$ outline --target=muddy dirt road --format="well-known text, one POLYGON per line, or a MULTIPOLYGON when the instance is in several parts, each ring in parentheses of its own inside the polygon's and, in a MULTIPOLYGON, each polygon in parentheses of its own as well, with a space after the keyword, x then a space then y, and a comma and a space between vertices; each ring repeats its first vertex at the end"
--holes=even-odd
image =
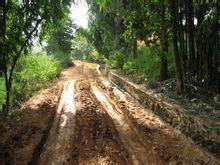
POLYGON ((41 144, 31 157, 26 155, 27 159, 18 159, 16 164, 24 164, 28 162, 31 164, 47 165, 76 164, 98 164, 102 165, 107 164, 126 164, 130 165, 154 164, 152 165, 168 164, 172 165, 177 164, 219 164, 218 160, 208 153, 200 148, 191 141, 173 129, 150 111, 145 109, 127 94, 113 85, 104 77, 100 73, 97 69, 97 65, 76 61, 74 66, 63 71, 58 83, 62 90, 56 93, 59 99, 55 108, 56 112, 53 116, 53 120, 48 128, 48 132, 44 137, 44 141, 41 140, 41 144))
POLYGON ((38 164, 128 164, 213 164, 217 163, 213 157, 198 147, 183 136, 177 133, 159 118, 143 108, 129 96, 110 84, 104 77, 102 77, 97 69, 96 65, 84 63, 77 61, 74 68, 65 71, 63 75, 65 81, 62 94, 57 109, 57 113, 47 141, 38 161, 38 164))

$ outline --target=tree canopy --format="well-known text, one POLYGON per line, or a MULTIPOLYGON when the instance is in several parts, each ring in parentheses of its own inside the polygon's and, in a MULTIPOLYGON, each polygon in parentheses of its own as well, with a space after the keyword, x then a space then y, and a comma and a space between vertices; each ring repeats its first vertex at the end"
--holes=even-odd
POLYGON ((186 94, 188 89, 195 86, 204 90, 220 91, 220 59, 218 53, 219 46, 218 41, 218 23, 217 0, 207 1, 203 0, 199 1, 185 0, 148 0, 150 1, 140 0, 133 1, 125 0, 87 0, 89 11, 89 29, 83 30, 76 27, 69 18, 72 0, 2 0, 0 3, 0 61, 0 75, 4 77, 6 96, 3 106, 4 113, 8 113, 10 105, 10 96, 13 79, 13 74, 17 64, 22 56, 30 52, 30 48, 38 41, 46 41, 46 49, 47 55, 52 56, 58 60, 64 65, 68 66, 67 61, 71 61, 71 56, 74 55, 97 62, 110 64, 113 68, 122 70, 127 73, 138 74, 143 80, 151 76, 160 81, 166 80, 175 76, 176 84, 176 91, 180 94, 186 94))
POLYGON ((70 0, 61 1, 61 0, 44 0, 36 1, 37 0, 20 1, 4 0, 0 2, 0 11, 1 9, 0 22, 1 27, 0 36, 0 51, 1 57, 0 59, 4 76, 6 89, 6 101, 3 107, 3 111, 7 114, 9 110, 10 104, 10 98, 11 88, 13 80, 13 74, 16 65, 21 55, 28 51, 29 46, 33 45, 34 41, 38 35, 41 39, 46 32, 51 26, 55 26, 65 17, 71 2, 70 0))
POLYGON ((170 65, 175 64, 175 68, 177 84, 176 88, 179 93, 184 93, 187 89, 187 84, 192 84, 200 87, 206 90, 213 89, 218 89, 219 92, 220 80, 216 77, 220 77, 219 66, 218 47, 218 24, 217 1, 194 1, 190 0, 184 1, 180 0, 176 1, 168 0, 145 1, 141 0, 134 1, 118 0, 111 1, 107 0, 102 1, 98 0, 88 0, 90 15, 90 27, 93 37, 93 41, 95 46, 99 52, 108 57, 113 57, 118 50, 123 50, 121 59, 117 59, 124 61, 119 65, 123 66, 132 49, 133 59, 137 58, 137 41, 144 41, 146 45, 160 45, 160 80, 166 80, 168 77, 168 69, 170 65), (168 51, 171 47, 173 50, 174 61, 170 64, 168 62, 168 51))

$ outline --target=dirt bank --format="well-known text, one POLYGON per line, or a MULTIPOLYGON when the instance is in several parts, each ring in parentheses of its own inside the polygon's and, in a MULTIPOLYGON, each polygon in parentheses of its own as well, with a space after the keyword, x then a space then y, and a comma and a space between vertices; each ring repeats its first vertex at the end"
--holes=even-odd
MULTIPOLYGON (((111 82, 118 86, 126 92, 127 92, 146 108, 149 109, 159 116, 165 121, 172 125, 175 129, 180 131, 202 146, 209 151, 213 152, 218 158, 220 155, 220 143, 219 128, 220 126, 218 120, 214 120, 209 116, 215 116, 215 112, 217 115, 217 110, 212 109, 213 113, 207 114, 200 113, 198 114, 193 113, 176 102, 172 101, 168 101, 168 99, 161 97, 154 92, 146 90, 140 85, 135 84, 128 80, 124 77, 113 72, 107 67, 101 67, 102 72, 106 75, 111 82)), ((202 109, 206 107, 200 107, 201 111, 203 111, 202 109)))

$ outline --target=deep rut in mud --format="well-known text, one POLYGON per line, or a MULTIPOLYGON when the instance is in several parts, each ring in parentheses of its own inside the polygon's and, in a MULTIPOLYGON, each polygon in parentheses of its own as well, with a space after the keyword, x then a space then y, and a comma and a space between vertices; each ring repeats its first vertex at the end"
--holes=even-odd
POLYGON ((73 164, 129 164, 128 154, 121 143, 120 139, 112 121, 108 114, 104 110, 100 103, 97 100, 90 90, 90 85, 87 80, 83 80, 76 84, 78 94, 76 98, 76 106, 77 110, 76 117, 76 128, 74 142, 74 160, 73 164))
POLYGON ((64 86, 61 98, 58 107, 54 123, 49 135, 47 142, 38 162, 38 164, 58 164, 62 163, 69 164, 146 164, 146 162, 150 162, 150 164, 162 164, 162 163, 150 144, 141 139, 136 129, 123 114, 120 109, 117 109, 103 92, 99 90, 98 86, 93 79, 94 74, 87 75, 87 68, 80 64, 80 68, 81 76, 74 80, 75 86, 75 90, 68 88, 68 81, 64 86), (71 90, 75 92, 75 99, 71 98, 73 97, 71 90), (73 113, 67 115, 68 111, 73 113), (74 104, 70 102, 74 100, 74 104), (76 111, 70 110, 72 108, 76 111))
POLYGON ((131 123, 124 117, 122 112, 120 112, 120 109, 116 109, 116 108, 111 102, 97 87, 93 87, 92 90, 94 93, 105 109, 111 117, 112 118, 115 125, 122 141, 132 158, 132 162, 135 164, 143 164, 147 162, 151 162, 153 164, 161 164, 161 162, 152 148, 152 146, 148 143, 144 142, 139 136, 138 132, 135 127, 132 127, 131 123))

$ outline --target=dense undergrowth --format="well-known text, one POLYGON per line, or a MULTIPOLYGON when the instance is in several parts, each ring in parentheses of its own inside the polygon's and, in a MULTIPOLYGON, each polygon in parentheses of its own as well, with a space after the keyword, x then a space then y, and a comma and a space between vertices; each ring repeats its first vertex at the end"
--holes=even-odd
POLYGON ((22 59, 20 63, 18 64, 18 68, 15 77, 15 82, 20 85, 14 86, 15 90, 15 96, 18 96, 20 100, 21 99, 25 99, 26 97, 30 97, 34 92, 39 90, 40 89, 45 86, 45 83, 50 82, 56 78, 59 74, 61 70, 61 66, 59 62, 55 59, 53 57, 42 55, 31 55, 26 58, 22 59))
MULTIPOLYGON (((55 9, 60 14, 56 20, 47 19, 51 20, 46 24, 45 20, 39 18, 41 14, 38 17, 38 13, 29 12, 36 15, 36 20, 41 19, 35 24, 30 19, 30 23, 26 23, 34 26, 36 28, 30 27, 26 27, 27 29, 21 26, 23 30, 16 30, 22 33, 21 34, 20 38, 24 39, 24 41, 16 41, 16 44, 11 44, 14 37, 5 32, 5 38, 12 39, 4 46, 8 48, 10 44, 14 46, 7 49, 7 52, 1 52, 0 61, 0 116, 6 117, 17 109, 19 109, 22 102, 34 95, 37 91, 50 85, 58 76, 62 69, 71 65, 72 65, 72 46, 73 32, 76 27, 69 18, 70 11, 69 10, 70 4, 68 3, 60 8, 55 9), (32 31, 31 34, 26 35, 26 31, 32 31), (40 22, 44 22, 44 27, 40 22), (39 25, 41 30, 37 30, 39 25), (25 32, 23 32, 24 28, 25 32)), ((15 19, 9 20, 13 22, 8 28, 12 26, 14 29, 14 25, 21 24, 21 22, 17 23, 15 19)), ((23 3, 12 2, 19 8, 23 3)), ((16 11, 10 11, 17 15, 16 11)), ((41 7, 41 3, 37 4, 41 7)), ((21 16, 21 20, 23 20, 23 16, 21 16)), ((12 34, 16 35, 16 33, 12 34)))
MULTIPOLYGON (((59 59, 52 57, 54 56, 49 56, 42 54, 35 54, 33 55, 27 55, 27 56, 20 59, 18 65, 17 63, 16 69, 14 75, 14 79, 12 89, 11 102, 13 107, 15 108, 20 106, 21 102, 29 98, 35 94, 38 91, 43 88, 44 88, 54 81, 59 75, 63 67, 70 65, 71 61, 66 59, 62 60, 57 60, 59 59)), ((3 104, 5 96, 4 81, 4 79, 1 75, 0 80, 0 108, 2 104, 3 104)))
MULTIPOLYGON (((123 73, 123 74, 130 75, 136 83, 139 83, 143 81, 147 81, 149 82, 159 80, 160 72, 160 53, 161 51, 159 46, 149 46, 147 47, 145 46, 138 49, 137 57, 134 59, 127 51, 127 54, 123 52, 116 52, 113 56, 108 62, 108 63, 112 68, 117 69, 123 73)), ((171 52, 172 51, 169 51, 168 58, 168 63, 172 65, 169 65, 168 70, 169 76, 170 78, 174 76, 174 71, 175 69, 173 63, 173 56, 171 52)))
MULTIPOLYGON (((77 58, 85 61, 98 63, 101 64, 108 64, 111 68, 116 70, 121 73, 130 76, 136 83, 140 83, 144 81, 149 83, 154 82, 159 80, 160 74, 160 61, 161 49, 159 45, 141 46, 138 48, 137 57, 133 59, 131 52, 122 50, 115 51, 112 55, 109 55, 109 58, 105 58, 105 56, 97 51, 94 47, 81 37, 81 40, 79 40, 77 49, 74 50, 74 58, 77 58)), ((174 59, 172 51, 172 47, 171 49, 170 47, 167 55, 168 67, 168 79, 176 77, 175 76, 175 70, 174 59)))

